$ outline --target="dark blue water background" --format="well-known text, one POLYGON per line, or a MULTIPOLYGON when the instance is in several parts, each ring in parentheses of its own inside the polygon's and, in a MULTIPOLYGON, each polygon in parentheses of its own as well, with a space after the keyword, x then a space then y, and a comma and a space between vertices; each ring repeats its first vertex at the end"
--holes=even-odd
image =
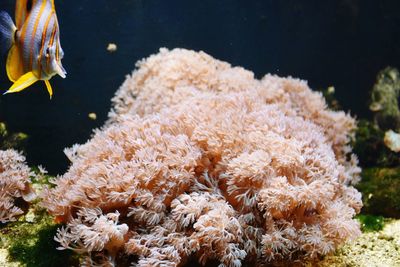
MULTIPOLYGON (((49 100, 44 84, 40 82, 22 93, 0 97, 0 121, 5 121, 13 131, 26 132, 30 137, 27 148, 27 157, 30 165, 43 165, 53 174, 63 174, 69 163, 62 150, 76 143, 84 143, 90 136, 93 129, 102 125, 110 108, 110 99, 125 77, 133 68, 136 61, 158 51, 160 47, 180 47, 197 50, 203 50, 215 57, 254 71, 257 77, 261 77, 266 73, 274 73, 284 76, 290 75, 307 80, 312 88, 318 89, 335 86, 338 98, 344 109, 359 117, 368 116, 367 100, 377 72, 388 65, 400 67, 400 0, 361 0, 311 1, 289 0, 283 1, 255 0, 251 1, 207 0, 196 1, 192 0, 82 0, 78 1, 55 0, 61 29, 61 41, 65 54, 63 63, 68 73, 67 79, 53 78, 54 98, 49 100), (118 52, 111 54, 105 50, 109 41, 118 44, 118 52), (90 111, 99 115, 97 120, 93 121, 88 118, 90 111)), ((5 90, 12 84, 6 79, 4 60, 0 64, 0 88, 5 90)), ((14 0, 1 0, 0 8, 14 14, 14 0)))

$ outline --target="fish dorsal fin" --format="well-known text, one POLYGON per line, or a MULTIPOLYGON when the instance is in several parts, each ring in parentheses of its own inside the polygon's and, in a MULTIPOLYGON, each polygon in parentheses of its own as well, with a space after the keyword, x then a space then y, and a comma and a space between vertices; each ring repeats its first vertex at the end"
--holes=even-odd
POLYGON ((17 81, 24 73, 23 66, 23 60, 20 51, 17 46, 13 45, 8 54, 6 65, 6 69, 9 80, 13 82, 17 81))
POLYGON ((17 29, 21 29, 22 26, 26 20, 30 13, 34 2, 36 0, 16 0, 16 6, 15 15, 16 25, 17 29))

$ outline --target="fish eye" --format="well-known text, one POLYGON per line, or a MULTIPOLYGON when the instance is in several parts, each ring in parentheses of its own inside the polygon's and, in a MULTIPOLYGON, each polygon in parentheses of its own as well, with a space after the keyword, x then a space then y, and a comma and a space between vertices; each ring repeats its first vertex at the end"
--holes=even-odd
POLYGON ((48 47, 46 48, 46 52, 45 56, 48 57, 50 56, 50 48, 48 47))

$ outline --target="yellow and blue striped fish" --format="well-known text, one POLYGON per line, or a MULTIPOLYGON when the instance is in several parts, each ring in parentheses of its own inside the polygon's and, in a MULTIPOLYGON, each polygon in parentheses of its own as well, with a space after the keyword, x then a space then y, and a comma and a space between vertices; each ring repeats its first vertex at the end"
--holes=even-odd
POLYGON ((55 9, 54 0, 17 0, 15 17, 16 21, 15 26, 10 16, 4 11, 0 11, 0 40, 4 50, 8 51, 6 67, 8 78, 14 83, 6 93, 11 93, 20 92, 39 80, 43 80, 51 98, 53 91, 49 81, 53 76, 57 74, 64 78, 66 77, 66 72, 62 65, 61 60, 64 54, 60 44, 60 35, 58 22, 55 9))

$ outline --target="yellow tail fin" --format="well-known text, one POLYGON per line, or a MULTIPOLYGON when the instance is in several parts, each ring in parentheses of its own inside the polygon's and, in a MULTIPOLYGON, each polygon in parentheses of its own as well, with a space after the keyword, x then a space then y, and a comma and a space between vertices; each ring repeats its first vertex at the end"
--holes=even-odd
POLYGON ((39 81, 38 80, 34 74, 32 73, 34 72, 28 72, 20 77, 11 87, 5 94, 19 92, 25 89, 37 81, 39 81))

